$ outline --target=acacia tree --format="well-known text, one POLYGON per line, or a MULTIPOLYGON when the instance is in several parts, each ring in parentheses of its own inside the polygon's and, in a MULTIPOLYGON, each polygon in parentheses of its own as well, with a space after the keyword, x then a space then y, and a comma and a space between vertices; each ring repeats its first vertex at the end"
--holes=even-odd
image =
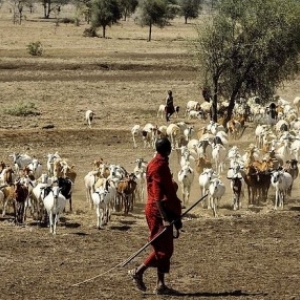
POLYGON ((135 11, 138 5, 138 0, 120 0, 121 10, 122 8, 122 14, 124 18, 124 21, 126 21, 128 16, 129 18, 135 11))
POLYGON ((152 35, 152 26, 157 26, 161 28, 169 24, 169 20, 175 17, 175 10, 174 2, 170 2, 166 0, 145 0, 141 2, 140 7, 141 11, 140 15, 137 20, 141 26, 149 26, 149 30, 148 41, 151 41, 152 35))
POLYGON ((300 51, 300 10, 299 3, 293 0, 235 0, 225 1, 219 0, 212 15, 210 24, 206 27, 205 34, 202 34, 203 29, 198 28, 198 39, 195 44, 201 61, 201 71, 204 76, 206 85, 211 86, 213 101, 213 121, 217 122, 217 104, 221 89, 229 98, 229 105, 225 122, 231 118, 235 102, 238 96, 248 93, 254 93, 267 100, 281 84, 298 72, 298 55, 300 51))
POLYGON ((121 19, 122 15, 121 8, 119 2, 116 0, 96 0, 93 2, 92 9, 91 21, 92 23, 92 28, 95 28, 102 27, 103 31, 103 38, 107 37, 106 36, 106 28, 107 26, 111 26, 116 23, 121 19))
POLYGON ((179 15, 184 17, 185 23, 186 25, 188 19, 194 19, 198 18, 201 7, 201 0, 181 0, 179 5, 180 7, 179 15))

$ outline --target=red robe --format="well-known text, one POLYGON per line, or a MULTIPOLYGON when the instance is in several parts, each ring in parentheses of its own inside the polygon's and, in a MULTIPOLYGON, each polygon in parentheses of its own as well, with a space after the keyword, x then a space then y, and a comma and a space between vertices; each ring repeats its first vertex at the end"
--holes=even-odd
MULTIPOLYGON (((161 216, 156 203, 158 200, 162 200, 166 208, 174 214, 179 216, 181 213, 181 203, 176 194, 178 186, 174 182, 169 167, 168 158, 156 153, 156 155, 148 165, 146 174, 147 180, 147 186, 148 198, 145 210, 146 218, 150 233, 149 238, 150 240, 164 228, 161 216)), ((173 229, 171 225, 159 238, 152 243, 153 250, 143 263, 149 267, 154 267, 158 268, 158 271, 162 273, 168 273, 170 269, 170 259, 173 253, 173 229)))

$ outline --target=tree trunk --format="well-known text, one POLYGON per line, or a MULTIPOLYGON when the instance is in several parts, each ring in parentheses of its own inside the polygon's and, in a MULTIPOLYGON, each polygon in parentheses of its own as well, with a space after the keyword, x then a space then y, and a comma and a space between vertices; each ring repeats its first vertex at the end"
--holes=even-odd
POLYGON ((50 18, 51 8, 51 3, 49 0, 47 7, 47 13, 46 18, 49 19, 50 18))
POLYGON ((213 80, 214 84, 214 90, 212 102, 211 113, 211 120, 216 123, 217 123, 218 119, 217 111, 218 95, 218 79, 216 78, 213 80))
POLYGON ((106 38, 106 26, 104 25, 102 26, 103 30, 103 38, 106 38))
POLYGON ((125 9, 124 12, 124 21, 128 20, 127 19, 127 9, 125 9))
POLYGON ((185 15, 184 20, 185 18, 185 24, 187 24, 188 19, 185 15))
POLYGON ((149 30, 149 35, 148 40, 150 43, 151 39, 152 29, 152 24, 150 21, 149 30))
POLYGON ((235 104, 235 100, 238 92, 237 91, 233 91, 233 92, 230 99, 229 105, 227 109, 227 115, 225 119, 224 120, 225 126, 229 120, 230 122, 230 120, 232 116, 233 111, 235 104))
POLYGON ((46 3, 43 4, 44 12, 44 17, 46 20, 47 12, 46 3))

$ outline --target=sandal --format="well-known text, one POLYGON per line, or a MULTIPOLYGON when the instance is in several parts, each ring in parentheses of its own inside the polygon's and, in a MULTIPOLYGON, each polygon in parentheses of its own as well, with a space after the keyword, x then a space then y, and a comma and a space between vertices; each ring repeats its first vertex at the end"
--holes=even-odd
POLYGON ((166 286, 167 285, 162 285, 164 286, 156 287, 153 292, 153 293, 157 295, 176 295, 180 294, 179 292, 173 289, 166 286))
POLYGON ((137 274, 136 269, 133 269, 128 271, 128 275, 130 276, 134 283, 136 287, 139 291, 145 292, 147 289, 143 281, 143 276, 141 274, 137 274))

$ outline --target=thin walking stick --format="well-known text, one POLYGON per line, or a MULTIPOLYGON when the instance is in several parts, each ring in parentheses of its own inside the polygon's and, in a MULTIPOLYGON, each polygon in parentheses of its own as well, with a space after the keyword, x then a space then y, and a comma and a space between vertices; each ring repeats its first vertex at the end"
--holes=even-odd
MULTIPOLYGON (((120 265, 123 267, 124 267, 128 264, 137 256, 144 250, 159 237, 167 230, 167 227, 166 227, 156 235, 148 242, 146 244, 133 254, 120 265)), ((206 194, 198 200, 190 207, 184 212, 182 213, 178 219, 172 221, 171 224, 172 225, 179 219, 180 219, 183 217, 197 205, 209 195, 207 194, 206 194)))
MULTIPOLYGON (((105 272, 96 276, 74 284, 71 286, 77 286, 79 285, 93 280, 109 273, 113 270, 119 267, 124 267, 127 265, 144 250, 160 236, 167 230, 167 227, 166 227, 161 231, 148 242, 142 247, 123 262, 116 265, 105 272)), ((190 207, 184 212, 182 213, 178 219, 172 221, 171 224, 172 225, 179 219, 183 217, 197 205, 209 195, 207 194, 206 194, 198 200, 190 207)))

